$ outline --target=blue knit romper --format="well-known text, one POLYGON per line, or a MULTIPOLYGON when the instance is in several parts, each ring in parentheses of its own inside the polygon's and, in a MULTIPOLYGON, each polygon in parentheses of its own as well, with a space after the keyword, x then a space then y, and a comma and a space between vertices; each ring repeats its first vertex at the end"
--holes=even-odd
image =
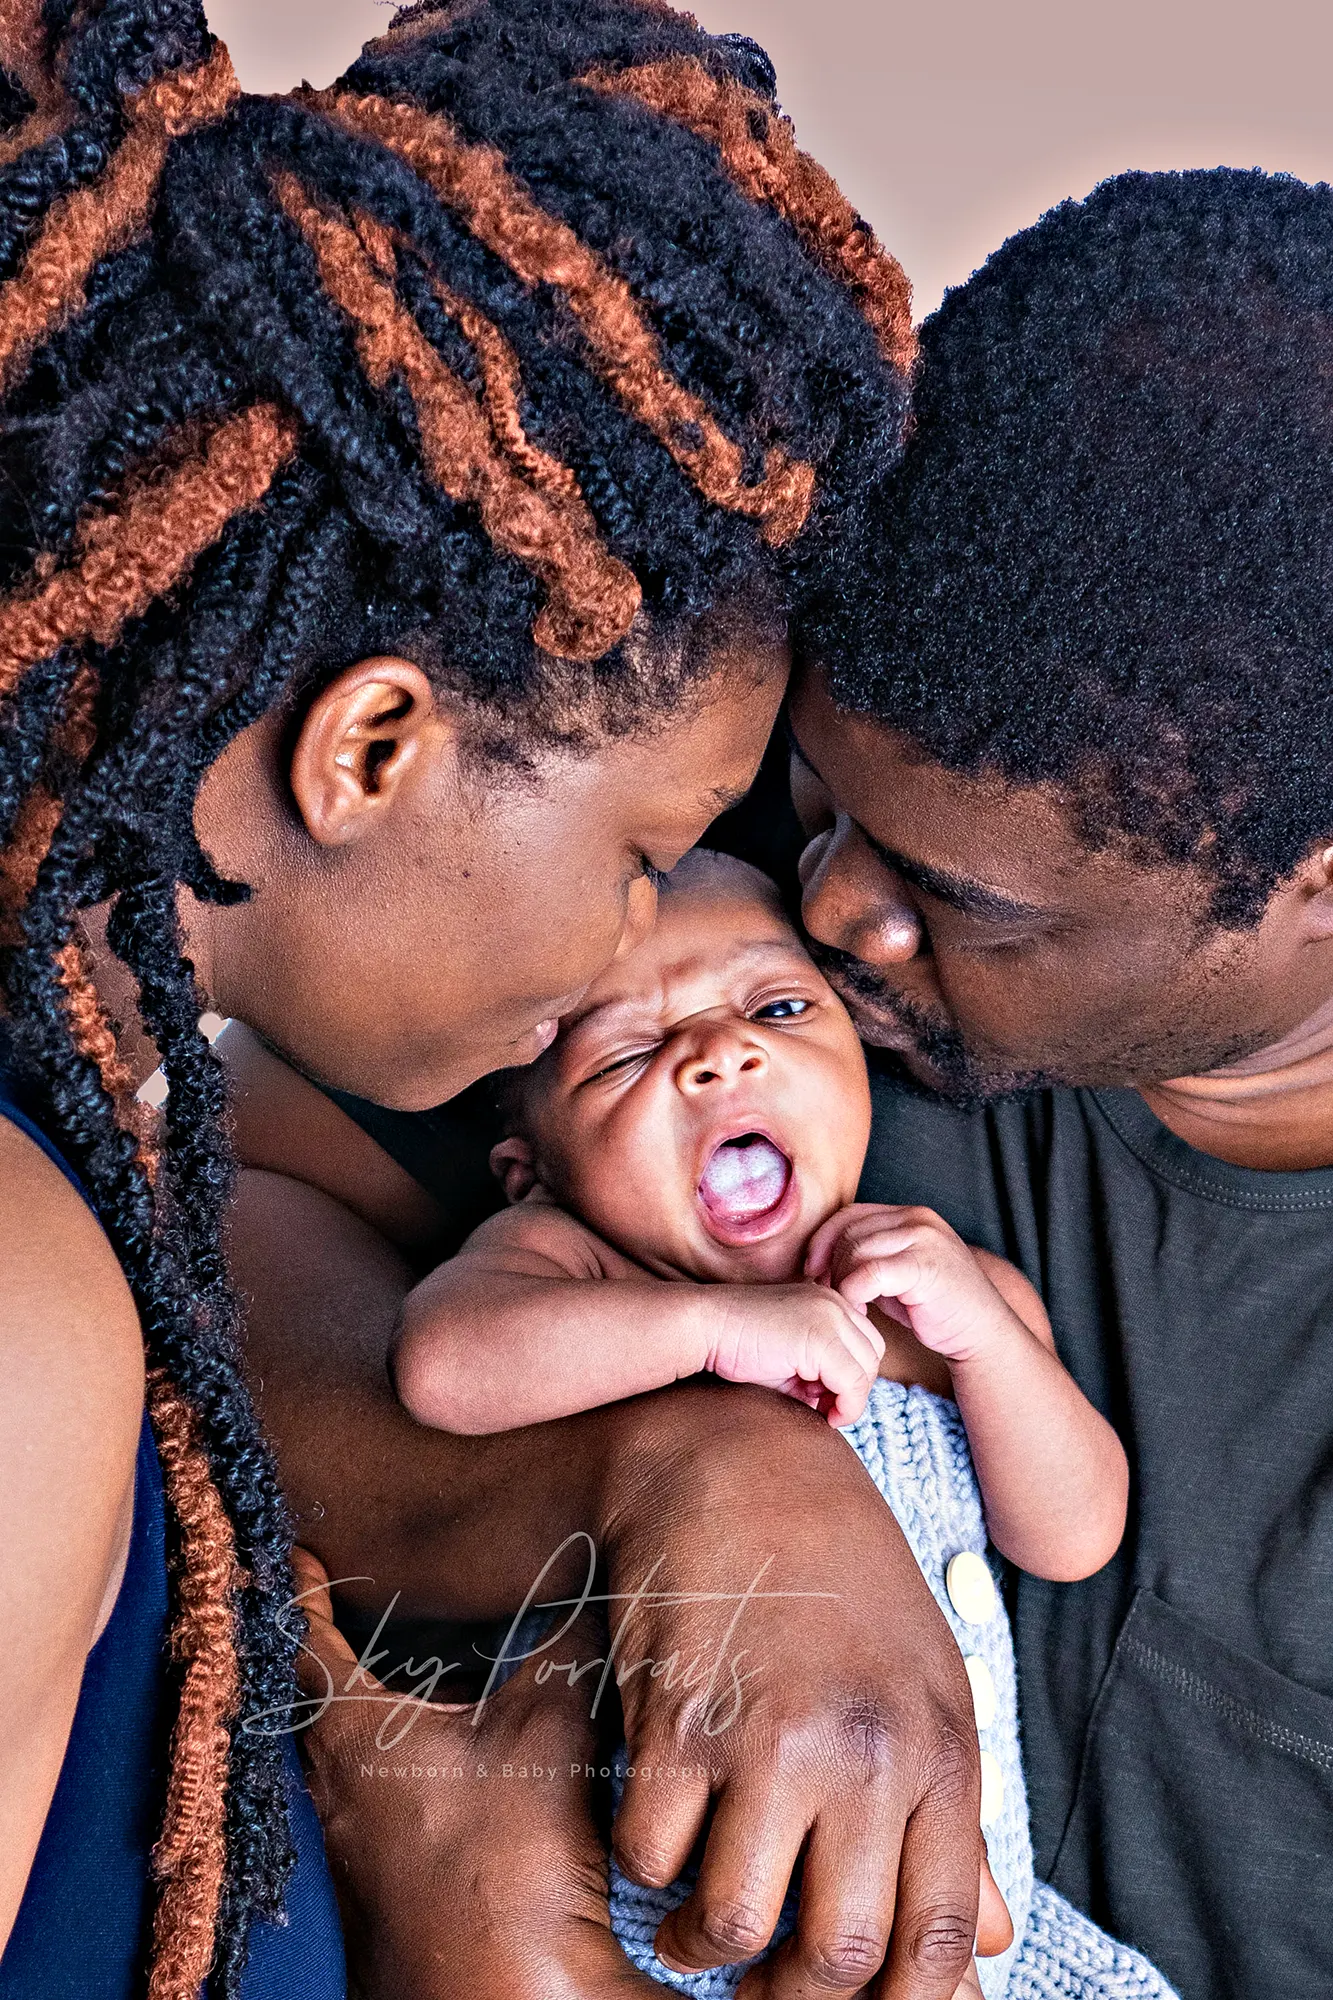
MULTIPOLYGON (((981 1660, 995 1696, 993 1721, 978 1730, 981 1746, 995 1761, 983 1806, 990 1866, 1012 1914, 1016 1942, 1000 1957, 977 1960, 985 2000, 1177 2000, 1172 1988, 1138 1952, 1111 1939, 1050 1887, 1035 1880, 1021 1759, 1014 1658, 1009 1625, 996 1589, 988 1618, 970 1623, 956 1611, 945 1581, 951 1558, 967 1550, 996 1567, 987 1547, 981 1500, 957 1406, 923 1389, 878 1380, 860 1422, 843 1432, 894 1513, 966 1659, 981 1660)), ((671 1972, 654 1956, 653 1937, 664 1916, 684 1899, 694 1881, 692 1870, 664 1891, 632 1884, 612 1867, 612 1927, 629 1957, 654 1979, 704 2000, 729 2000, 749 1962, 686 1977, 671 1972)), ((796 1897, 791 1895, 775 1935, 780 1939, 794 1928, 796 1897)))

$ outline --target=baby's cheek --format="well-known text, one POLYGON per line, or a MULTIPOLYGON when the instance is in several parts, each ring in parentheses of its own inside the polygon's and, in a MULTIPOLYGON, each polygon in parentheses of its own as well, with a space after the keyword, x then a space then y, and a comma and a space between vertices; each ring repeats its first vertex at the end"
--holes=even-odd
POLYGON ((669 1255, 680 1232, 682 1204, 679 1167, 669 1148, 622 1150, 609 1145, 604 1151, 595 1148, 580 1168, 571 1206, 608 1239, 632 1255, 669 1255))

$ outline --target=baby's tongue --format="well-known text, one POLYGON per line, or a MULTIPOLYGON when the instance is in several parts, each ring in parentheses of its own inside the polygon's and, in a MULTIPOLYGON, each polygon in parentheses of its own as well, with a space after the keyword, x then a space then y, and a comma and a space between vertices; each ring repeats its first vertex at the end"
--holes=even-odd
POLYGON ((699 1195, 710 1214, 719 1219, 735 1220, 757 1215, 775 1206, 785 1192, 790 1172, 788 1160, 770 1141, 759 1135, 747 1135, 719 1146, 708 1161, 699 1185, 699 1195))

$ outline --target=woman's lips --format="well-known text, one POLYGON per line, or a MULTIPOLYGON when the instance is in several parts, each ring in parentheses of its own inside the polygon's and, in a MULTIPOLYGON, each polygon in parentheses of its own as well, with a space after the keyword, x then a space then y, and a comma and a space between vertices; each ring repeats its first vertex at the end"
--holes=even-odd
POLYGON ((800 1204, 792 1160, 765 1134, 751 1130, 719 1142, 711 1152, 698 1185, 698 1202, 706 1229, 718 1241, 729 1245, 753 1243, 768 1238, 787 1226, 800 1204))

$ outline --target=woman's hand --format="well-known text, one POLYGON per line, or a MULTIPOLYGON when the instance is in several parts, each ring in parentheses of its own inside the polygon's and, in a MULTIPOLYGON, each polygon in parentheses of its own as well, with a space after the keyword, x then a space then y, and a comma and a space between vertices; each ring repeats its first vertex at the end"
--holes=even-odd
MULTIPOLYGON (((609 1931, 606 1851, 592 1819, 583 1767, 598 1754, 587 1691, 556 1677, 539 1689, 529 1666, 488 1699, 475 1728, 476 1704, 421 1705, 405 1735, 387 1751, 375 1739, 397 1698, 357 1667, 356 1655, 333 1624, 326 1572, 305 1550, 296 1550, 293 1563, 310 1629, 300 1663, 303 1692, 317 1702, 355 1677, 357 1699, 335 1701, 300 1739, 342 1915, 353 1993, 363 2000, 636 2000, 663 1991, 632 1968, 609 1931)), ((403 1727, 401 1714, 383 1731, 386 1742, 403 1727)))
POLYGON ((798 1932, 742 1985, 746 2000, 794 2000, 871 1992, 881 2000, 949 2000, 968 1971, 977 1929, 979 1875, 983 1865, 978 1754, 970 1695, 958 1649, 887 1506, 847 1444, 797 1405, 757 1392, 690 1385, 644 1403, 634 1461, 611 1466, 619 1516, 610 1523, 611 1625, 634 1776, 629 1780, 614 1832, 615 1855, 627 1876, 651 1886, 671 1882, 707 1829, 698 1886, 659 1931, 658 1953, 681 1972, 743 1959, 769 1941, 795 1862, 804 1855, 798 1932), (644 1430, 662 1419, 655 1444, 644 1430))

